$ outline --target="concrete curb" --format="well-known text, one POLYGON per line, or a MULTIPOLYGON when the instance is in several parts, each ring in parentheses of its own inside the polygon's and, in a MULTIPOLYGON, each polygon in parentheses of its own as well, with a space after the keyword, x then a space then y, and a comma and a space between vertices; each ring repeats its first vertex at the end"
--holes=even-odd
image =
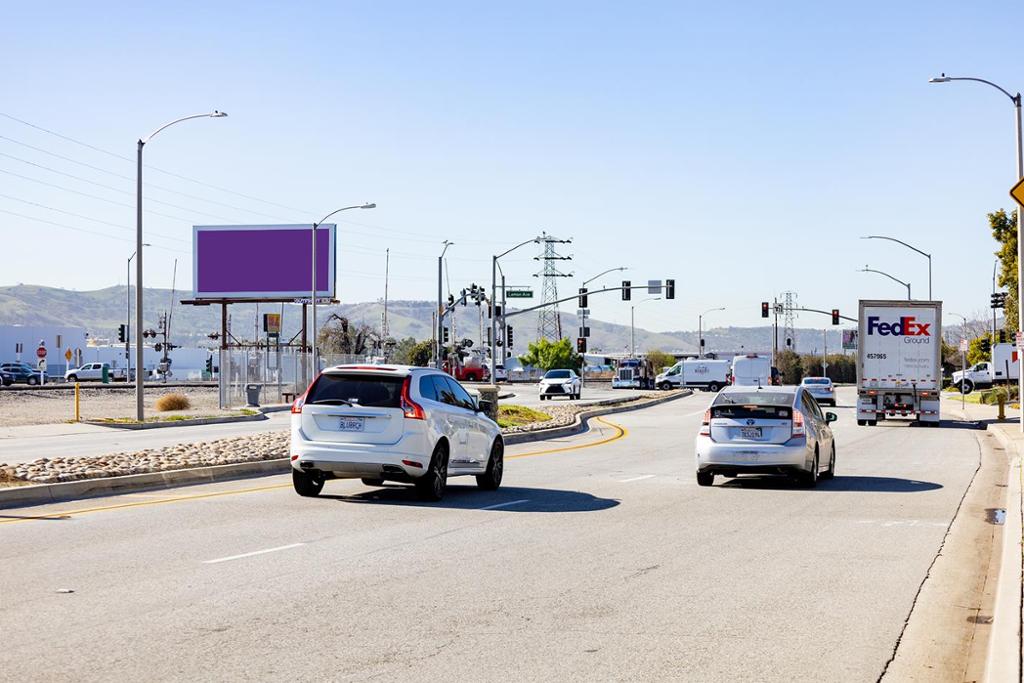
POLYGON ((288 471, 289 463, 288 458, 277 459, 140 474, 118 476, 49 484, 31 485, 0 489, 0 509, 5 508, 46 504, 119 493, 125 493, 148 489, 172 487, 213 482, 288 471))
POLYGON ((100 421, 86 420, 80 421, 84 424, 128 430, 143 430, 176 427, 197 426, 241 422, 260 421, 268 419, 264 413, 273 411, 262 411, 253 415, 228 416, 211 418, 202 418, 191 420, 184 420, 138 424, 134 423, 119 423, 100 421))
POLYGON ((1013 442, 1000 430, 991 430, 1007 452, 1017 454, 1011 461, 1007 485, 1006 518, 1002 541, 999 575, 997 582, 993 622, 985 668, 985 682, 1021 681, 1022 629, 1024 618, 1022 599, 1022 579, 1024 575, 1022 560, 1023 515, 1021 455, 1013 442))
MULTIPOLYGON (((166 488, 287 472, 290 467, 289 458, 277 459, 175 470, 160 472, 99 478, 49 484, 30 485, 0 488, 0 509, 63 502, 84 498, 158 488, 166 488)), ((595 417, 649 407, 691 395, 688 390, 647 401, 633 401, 623 404, 600 407, 578 413, 573 424, 539 431, 510 434, 505 437, 506 444, 524 443, 573 435, 587 431, 587 420, 595 417)), ((260 419, 268 419, 261 414, 260 419)))

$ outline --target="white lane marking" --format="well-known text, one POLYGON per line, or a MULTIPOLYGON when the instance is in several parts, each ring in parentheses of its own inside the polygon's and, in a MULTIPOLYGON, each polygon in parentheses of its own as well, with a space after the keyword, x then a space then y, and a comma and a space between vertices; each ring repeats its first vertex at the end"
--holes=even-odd
POLYGON ((528 499, 523 499, 519 500, 506 502, 484 507, 477 509, 484 510, 489 510, 516 505, 523 503, 529 502, 528 499))
POLYGON ((209 560, 203 561, 204 564, 213 564, 241 559, 274 552, 290 549, 306 545, 303 543, 295 543, 287 545, 236 555, 209 560))
POLYGON ((620 483, 628 483, 638 481, 655 477, 656 475, 651 474, 647 475, 643 475, 623 480, 620 480, 620 483))

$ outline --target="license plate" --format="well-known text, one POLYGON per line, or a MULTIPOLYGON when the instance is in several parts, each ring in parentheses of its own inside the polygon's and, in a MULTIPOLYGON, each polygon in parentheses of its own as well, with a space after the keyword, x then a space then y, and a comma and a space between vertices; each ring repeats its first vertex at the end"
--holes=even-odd
POLYGON ((762 429, 759 427, 741 427, 740 432, 741 438, 748 439, 760 439, 762 435, 762 429))
POLYGON ((755 452, 740 452, 735 455, 735 460, 738 462, 758 462, 759 454, 755 452))
POLYGON ((339 417, 339 430, 341 431, 360 432, 364 430, 365 418, 361 417, 339 417))

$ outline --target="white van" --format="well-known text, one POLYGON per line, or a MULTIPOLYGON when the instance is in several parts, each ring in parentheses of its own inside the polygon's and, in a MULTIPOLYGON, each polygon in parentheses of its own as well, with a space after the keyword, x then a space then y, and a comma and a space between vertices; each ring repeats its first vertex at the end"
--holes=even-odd
POLYGON ((726 360, 686 359, 677 363, 656 377, 656 386, 660 389, 683 388, 696 388, 716 392, 729 383, 729 378, 731 363, 726 360))
POLYGON ((739 386, 771 386, 771 357, 754 354, 748 354, 734 357, 732 365, 733 384, 739 386))

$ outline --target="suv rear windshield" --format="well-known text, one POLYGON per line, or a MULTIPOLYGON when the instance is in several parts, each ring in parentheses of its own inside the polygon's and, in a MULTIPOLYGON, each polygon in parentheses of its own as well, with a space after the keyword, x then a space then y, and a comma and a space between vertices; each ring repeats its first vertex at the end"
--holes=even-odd
POLYGON ((367 407, 399 408, 401 393, 404 377, 357 374, 325 374, 319 377, 306 400, 307 405, 324 404, 338 404, 346 402, 367 407))
POLYGON ((806 378, 802 381, 804 385, 826 385, 831 384, 831 380, 826 378, 806 378))
POLYGON ((790 419, 792 407, 795 397, 793 393, 773 392, 730 392, 718 395, 711 408, 712 416, 732 419, 749 418, 780 419, 790 419))

